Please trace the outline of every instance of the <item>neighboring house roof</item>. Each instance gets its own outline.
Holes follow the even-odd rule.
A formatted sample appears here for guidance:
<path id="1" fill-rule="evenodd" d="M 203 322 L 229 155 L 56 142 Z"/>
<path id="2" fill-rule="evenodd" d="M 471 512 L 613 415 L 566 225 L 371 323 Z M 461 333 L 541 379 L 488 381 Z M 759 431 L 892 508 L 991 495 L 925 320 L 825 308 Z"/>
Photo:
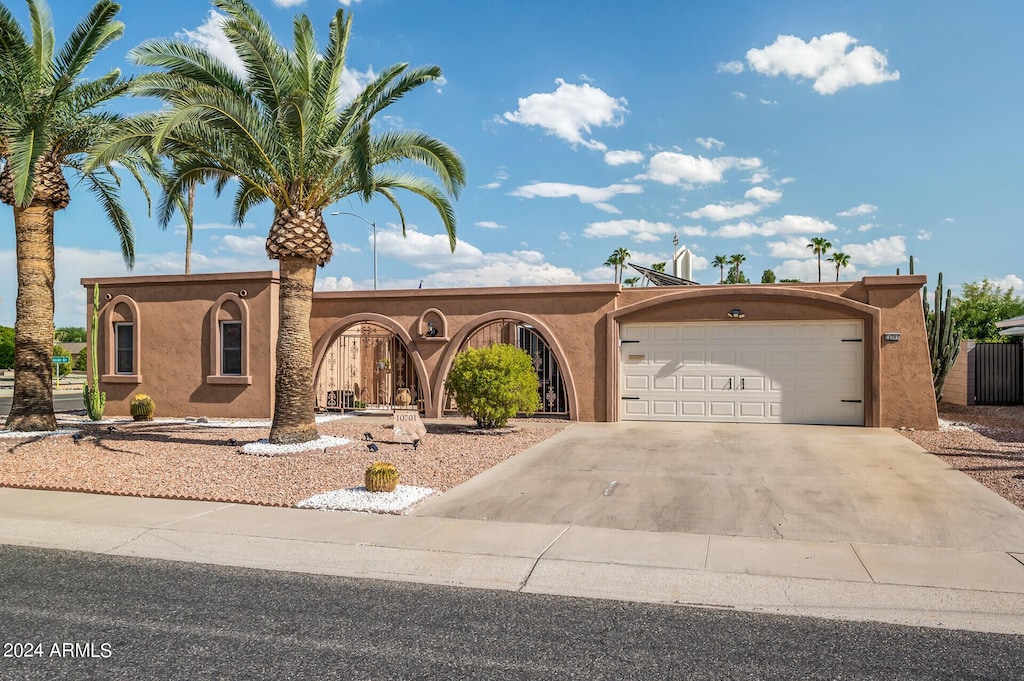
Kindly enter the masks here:
<path id="1" fill-rule="evenodd" d="M 996 322 L 996 326 L 999 330 L 1000 335 L 1007 336 L 1024 336 L 1024 315 Z"/>
<path id="2" fill-rule="evenodd" d="M 698 285 L 698 282 L 693 281 L 648 268 L 636 265 L 630 261 L 629 266 L 644 275 L 650 282 L 656 286 Z"/>

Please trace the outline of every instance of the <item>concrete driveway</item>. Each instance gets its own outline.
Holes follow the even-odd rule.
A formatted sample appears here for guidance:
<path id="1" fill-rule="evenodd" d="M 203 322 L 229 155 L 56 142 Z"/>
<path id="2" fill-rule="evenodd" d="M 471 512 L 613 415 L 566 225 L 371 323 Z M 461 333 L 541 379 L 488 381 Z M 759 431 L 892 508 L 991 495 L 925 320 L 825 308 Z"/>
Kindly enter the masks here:
<path id="1" fill-rule="evenodd" d="M 1024 547 L 1024 512 L 891 430 L 818 426 L 678 423 L 578 423 L 552 438 L 419 507 L 414 515 L 437 517 L 549 524 L 566 524 L 604 528 L 820 541 L 862 542 L 991 551 L 1021 551 Z"/>

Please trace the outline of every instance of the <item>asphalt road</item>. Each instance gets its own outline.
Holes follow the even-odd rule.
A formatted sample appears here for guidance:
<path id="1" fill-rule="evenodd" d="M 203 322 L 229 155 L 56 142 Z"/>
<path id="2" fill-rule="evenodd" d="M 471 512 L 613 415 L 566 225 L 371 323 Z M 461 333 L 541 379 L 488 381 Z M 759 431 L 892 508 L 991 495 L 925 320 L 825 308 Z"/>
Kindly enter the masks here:
<path id="1" fill-rule="evenodd" d="M 1024 637 L 775 616 L 728 611 L 552 597 L 220 567 L 91 554 L 0 546 L 0 635 L 3 644 L 0 678 L 35 679 L 240 679 L 584 679 L 944 679 L 1008 679 L 1024 677 Z"/>
<path id="2" fill-rule="evenodd" d="M 82 395 L 80 391 L 72 392 L 54 392 L 54 408 L 56 412 L 67 411 L 72 411 L 84 409 L 84 405 Z M 0 416 L 6 416 L 10 410 L 12 399 L 11 394 L 0 397 Z"/>

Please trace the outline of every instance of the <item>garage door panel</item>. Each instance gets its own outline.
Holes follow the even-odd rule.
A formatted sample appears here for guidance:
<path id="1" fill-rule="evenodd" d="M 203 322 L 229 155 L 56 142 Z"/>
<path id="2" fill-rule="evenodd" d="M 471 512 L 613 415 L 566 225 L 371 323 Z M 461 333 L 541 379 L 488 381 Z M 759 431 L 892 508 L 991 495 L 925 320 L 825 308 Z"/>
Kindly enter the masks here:
<path id="1" fill-rule="evenodd" d="M 674 400 L 656 400 L 651 402 L 653 407 L 652 413 L 657 416 L 678 416 L 678 402 Z"/>
<path id="2" fill-rule="evenodd" d="M 625 377 L 624 386 L 627 391 L 645 391 L 650 389 L 651 377 L 647 375 L 643 375 L 627 374 Z"/>
<path id="3" fill-rule="evenodd" d="M 701 375 L 699 376 L 688 375 L 680 377 L 680 389 L 683 391 L 698 391 L 703 392 L 707 389 L 709 382 L 708 377 Z"/>
<path id="4" fill-rule="evenodd" d="M 711 401 L 708 403 L 709 407 L 709 415 L 719 417 L 732 417 L 736 415 L 736 404 L 732 401 Z"/>
<path id="5" fill-rule="evenodd" d="M 622 348 L 622 395 L 637 398 L 622 401 L 622 419 L 745 422 L 826 423 L 862 425 L 864 417 L 863 403 L 841 401 L 864 399 L 864 342 L 842 342 L 863 337 L 862 322 L 828 321 L 820 322 L 730 322 L 623 324 L 619 331 L 622 338 L 642 341 Z M 642 355 L 645 361 L 633 362 L 626 358 Z"/>
<path id="6" fill-rule="evenodd" d="M 654 390 L 665 390 L 674 392 L 677 391 L 677 382 L 675 376 L 669 375 L 671 376 L 657 376 L 654 378 L 653 387 Z"/>

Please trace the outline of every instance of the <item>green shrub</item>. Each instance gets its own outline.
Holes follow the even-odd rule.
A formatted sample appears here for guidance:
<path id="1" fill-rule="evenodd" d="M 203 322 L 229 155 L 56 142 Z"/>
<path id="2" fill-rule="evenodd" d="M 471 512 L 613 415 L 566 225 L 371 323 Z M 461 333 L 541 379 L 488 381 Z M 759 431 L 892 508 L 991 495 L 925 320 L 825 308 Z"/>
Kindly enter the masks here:
<path id="1" fill-rule="evenodd" d="M 76 371 L 86 371 L 87 369 L 88 348 L 82 348 L 73 359 L 73 369 Z"/>
<path id="2" fill-rule="evenodd" d="M 72 363 L 69 361 L 68 363 L 54 364 L 54 371 L 55 373 L 59 371 L 59 376 L 64 376 L 68 374 L 72 371 Z M 70 353 L 60 344 L 56 344 L 53 348 L 53 356 L 59 356 L 70 357 Z"/>
<path id="3" fill-rule="evenodd" d="M 0 327 L 0 369 L 10 369 L 14 367 L 14 329 L 7 327 Z"/>
<path id="4" fill-rule="evenodd" d="M 520 413 L 531 414 L 541 407 L 538 391 L 539 384 L 530 356 L 522 350 L 510 345 L 497 344 L 487 348 L 475 349 L 471 348 L 459 353 L 454 360 L 446 382 L 447 389 L 455 400 L 461 414 L 474 418 L 479 428 L 500 428 L 506 426 L 509 419 Z"/>

